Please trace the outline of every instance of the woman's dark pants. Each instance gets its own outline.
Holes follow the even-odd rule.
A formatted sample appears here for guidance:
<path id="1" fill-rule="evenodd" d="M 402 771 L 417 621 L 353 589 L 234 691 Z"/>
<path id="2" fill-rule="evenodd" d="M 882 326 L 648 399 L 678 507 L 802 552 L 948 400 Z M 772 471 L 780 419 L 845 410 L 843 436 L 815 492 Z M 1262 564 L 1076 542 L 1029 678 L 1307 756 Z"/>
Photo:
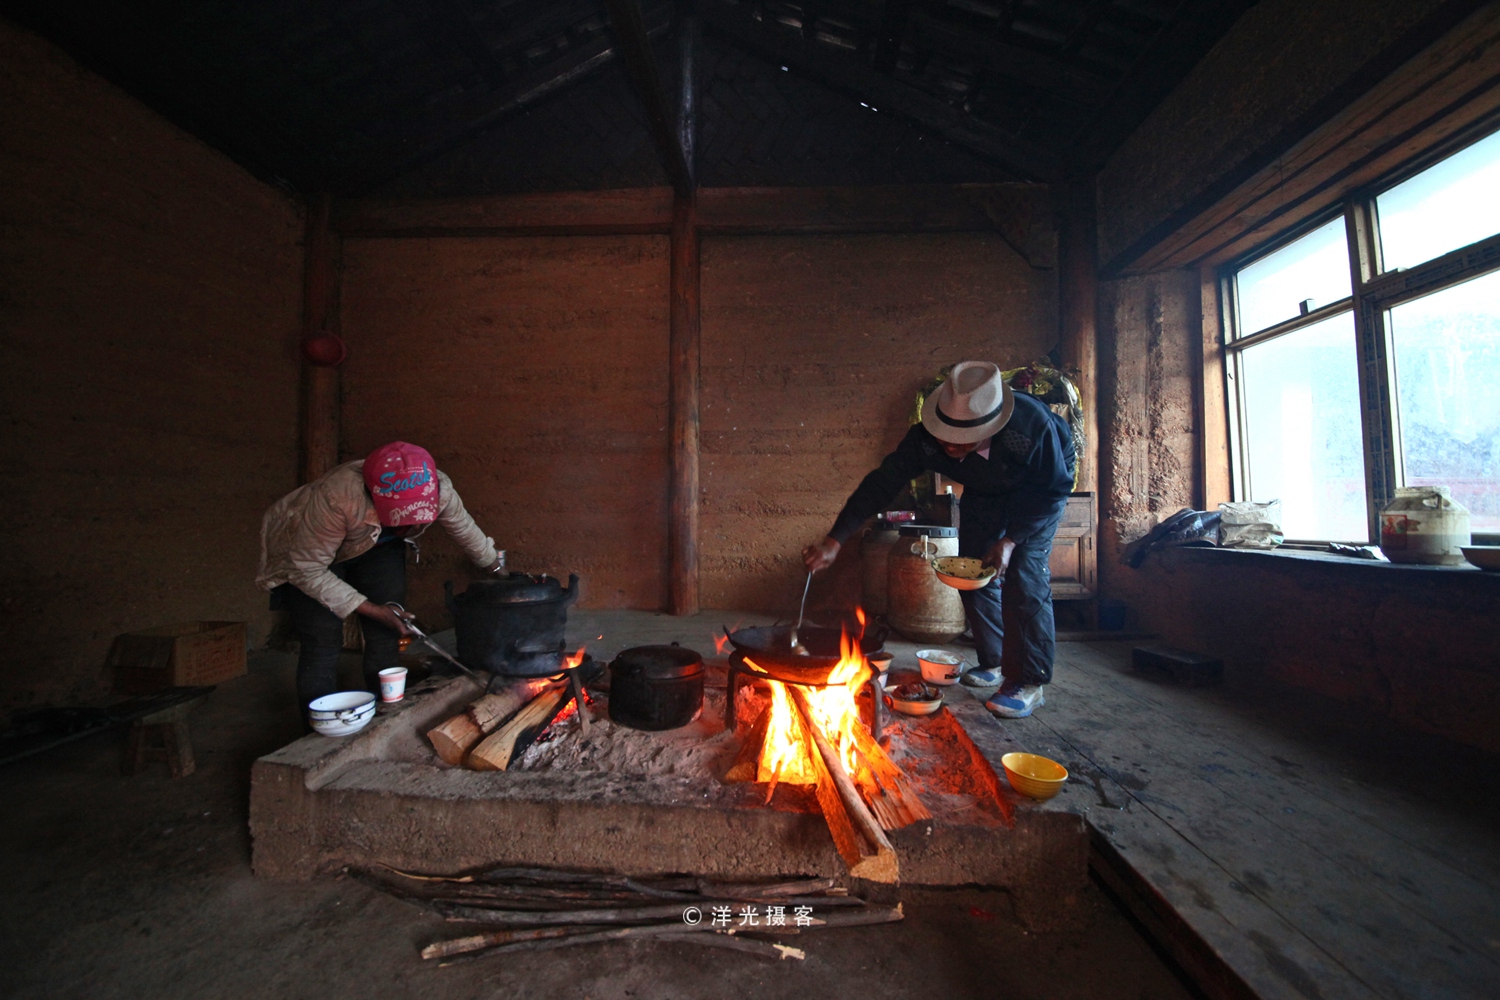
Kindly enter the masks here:
<path id="1" fill-rule="evenodd" d="M 1064 504 L 1040 518 L 1007 518 L 1002 507 L 988 505 L 965 498 L 960 521 L 960 554 L 981 559 L 1003 524 L 1009 533 L 1027 536 L 1015 549 L 1005 576 L 978 590 L 960 592 L 974 638 L 979 668 L 999 670 L 1007 686 L 1032 686 L 1051 682 L 1055 652 L 1055 624 L 1050 585 L 1050 556 L 1055 534 L 1063 513 Z"/>
<path id="2" fill-rule="evenodd" d="M 304 708 L 311 700 L 341 690 L 338 678 L 338 660 L 343 647 L 343 621 L 325 606 L 288 583 L 276 588 L 276 593 L 300 642 L 297 676 L 298 698 Z M 365 554 L 330 567 L 332 572 L 377 604 L 406 600 L 405 545 L 398 540 L 377 545 Z M 378 671 L 397 665 L 399 636 L 395 631 L 367 617 L 359 616 L 364 641 L 363 668 L 365 690 L 378 693 Z"/>

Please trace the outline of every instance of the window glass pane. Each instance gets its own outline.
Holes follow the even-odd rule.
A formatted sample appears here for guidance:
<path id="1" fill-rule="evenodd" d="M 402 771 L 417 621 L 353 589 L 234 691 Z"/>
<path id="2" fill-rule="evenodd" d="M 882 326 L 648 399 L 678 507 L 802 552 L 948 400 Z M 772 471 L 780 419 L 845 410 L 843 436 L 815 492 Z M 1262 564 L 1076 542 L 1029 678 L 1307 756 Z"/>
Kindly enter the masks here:
<path id="1" fill-rule="evenodd" d="M 1386 270 L 1410 267 L 1500 232 L 1500 132 L 1459 152 L 1377 197 L 1383 264 Z"/>
<path id="2" fill-rule="evenodd" d="M 1298 316 L 1301 312 L 1299 303 L 1311 298 L 1310 310 L 1325 306 L 1351 295 L 1349 260 L 1344 221 L 1339 218 L 1237 271 L 1236 278 L 1240 322 L 1238 332 L 1243 336 Z"/>
<path id="3" fill-rule="evenodd" d="M 1398 412 L 1406 485 L 1449 485 L 1455 498 L 1470 510 L 1473 531 L 1500 531 L 1500 272 L 1495 272 L 1391 309 L 1388 326 L 1393 347 Z"/>
<path id="4" fill-rule="evenodd" d="M 1250 501 L 1282 500 L 1283 531 L 1287 538 L 1366 542 L 1368 538 L 1364 469 L 1353 313 L 1344 313 L 1240 352 L 1240 387 L 1245 417 L 1242 435 Z"/>

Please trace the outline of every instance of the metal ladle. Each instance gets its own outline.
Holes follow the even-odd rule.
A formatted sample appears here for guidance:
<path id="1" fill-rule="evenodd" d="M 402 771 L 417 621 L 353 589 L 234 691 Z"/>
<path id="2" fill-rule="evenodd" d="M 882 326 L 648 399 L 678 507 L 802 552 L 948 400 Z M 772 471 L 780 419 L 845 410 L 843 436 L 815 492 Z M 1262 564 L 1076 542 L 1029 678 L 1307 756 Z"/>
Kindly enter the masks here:
<path id="1" fill-rule="evenodd" d="M 806 578 L 797 621 L 790 634 L 789 641 L 791 650 L 794 654 L 805 656 L 810 655 L 809 651 L 799 641 L 798 634 L 803 624 L 805 613 L 805 607 L 813 572 L 808 571 Z"/>

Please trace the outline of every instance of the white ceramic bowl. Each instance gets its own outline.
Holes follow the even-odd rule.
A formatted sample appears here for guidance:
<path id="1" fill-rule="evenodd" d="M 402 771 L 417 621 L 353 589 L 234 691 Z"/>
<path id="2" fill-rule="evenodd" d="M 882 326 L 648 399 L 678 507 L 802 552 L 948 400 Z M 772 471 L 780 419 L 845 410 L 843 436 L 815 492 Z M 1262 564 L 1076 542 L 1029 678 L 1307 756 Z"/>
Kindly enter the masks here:
<path id="1" fill-rule="evenodd" d="M 1460 547 L 1466 560 L 1479 568 L 1490 571 L 1500 570 L 1500 546 L 1478 545 Z"/>
<path id="2" fill-rule="evenodd" d="M 364 691 L 350 691 L 332 694 L 313 700 L 308 707 L 309 722 L 315 731 L 326 736 L 341 736 L 353 734 L 364 728 L 374 718 L 376 706 L 375 694 Z"/>
<path id="3" fill-rule="evenodd" d="M 949 685 L 956 684 L 966 663 L 960 656 L 937 649 L 923 649 L 917 651 L 922 677 L 928 684 Z"/>

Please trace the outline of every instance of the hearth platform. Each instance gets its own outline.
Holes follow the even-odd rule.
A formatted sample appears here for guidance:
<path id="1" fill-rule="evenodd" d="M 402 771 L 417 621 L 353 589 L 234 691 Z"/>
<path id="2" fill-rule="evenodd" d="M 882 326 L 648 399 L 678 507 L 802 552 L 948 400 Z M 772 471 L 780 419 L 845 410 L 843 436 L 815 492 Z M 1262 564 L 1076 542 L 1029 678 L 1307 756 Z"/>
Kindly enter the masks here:
<path id="1" fill-rule="evenodd" d="M 680 730 L 649 734 L 616 726 L 607 719 L 607 693 L 597 694 L 586 733 L 575 717 L 559 722 L 508 771 L 480 773 L 440 761 L 423 734 L 479 696 L 478 686 L 465 678 L 435 679 L 416 686 L 401 704 L 385 707 L 365 731 L 342 740 L 309 735 L 257 761 L 253 769 L 250 812 L 254 871 L 265 877 L 303 879 L 349 866 L 385 865 L 411 872 L 452 872 L 502 864 L 596 869 L 640 874 L 678 872 L 737 879 L 797 874 L 848 877 L 809 788 L 781 784 L 766 804 L 764 784 L 725 784 L 721 779 L 749 725 L 728 732 L 723 723 L 725 668 L 711 662 L 703 714 Z M 952 688 L 948 711 L 926 720 L 897 717 L 886 724 L 889 753 L 914 781 L 933 818 L 888 834 L 899 859 L 901 883 L 933 886 L 982 885 L 1009 890 L 1021 918 L 1039 929 L 1068 921 L 1075 895 L 1087 881 L 1088 841 L 1082 816 L 1058 805 L 1019 798 L 999 776 L 999 754 L 1011 749 L 1004 732 L 966 692 Z M 738 705 L 741 722 L 758 709 L 752 695 Z"/>

